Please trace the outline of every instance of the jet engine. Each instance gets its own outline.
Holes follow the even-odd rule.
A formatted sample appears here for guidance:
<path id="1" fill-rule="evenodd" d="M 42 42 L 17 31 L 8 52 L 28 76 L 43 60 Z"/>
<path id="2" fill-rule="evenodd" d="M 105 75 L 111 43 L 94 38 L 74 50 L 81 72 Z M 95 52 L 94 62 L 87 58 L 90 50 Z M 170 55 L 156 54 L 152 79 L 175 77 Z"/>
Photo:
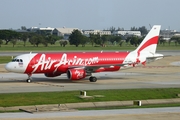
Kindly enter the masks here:
<path id="1" fill-rule="evenodd" d="M 89 76 L 84 69 L 70 69 L 67 71 L 67 75 L 68 79 L 73 80 L 79 80 L 85 78 L 87 76 Z"/>
<path id="2" fill-rule="evenodd" d="M 44 75 L 47 77 L 56 77 L 61 75 L 61 73 L 45 73 Z"/>

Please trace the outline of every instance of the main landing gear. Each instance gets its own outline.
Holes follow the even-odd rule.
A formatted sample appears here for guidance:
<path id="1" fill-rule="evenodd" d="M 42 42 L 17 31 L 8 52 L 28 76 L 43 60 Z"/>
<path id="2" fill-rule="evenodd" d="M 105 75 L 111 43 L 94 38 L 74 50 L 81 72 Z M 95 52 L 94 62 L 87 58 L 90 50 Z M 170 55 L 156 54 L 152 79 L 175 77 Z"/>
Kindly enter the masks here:
<path id="1" fill-rule="evenodd" d="M 89 79 L 90 82 L 96 82 L 97 80 L 97 78 L 93 76 L 92 75 Z"/>
<path id="2" fill-rule="evenodd" d="M 32 74 L 28 74 L 28 79 L 25 81 L 28 83 L 32 82 L 31 77 Z"/>

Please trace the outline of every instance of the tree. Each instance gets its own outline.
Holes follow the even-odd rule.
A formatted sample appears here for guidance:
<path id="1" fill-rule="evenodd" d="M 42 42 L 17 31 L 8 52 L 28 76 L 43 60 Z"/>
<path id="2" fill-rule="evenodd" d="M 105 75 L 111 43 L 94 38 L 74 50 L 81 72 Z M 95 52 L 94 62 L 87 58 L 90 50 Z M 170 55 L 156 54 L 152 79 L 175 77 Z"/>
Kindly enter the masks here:
<path id="1" fill-rule="evenodd" d="M 24 46 L 23 44 L 24 48 L 26 46 L 26 42 L 29 37 L 29 33 L 22 33 L 20 38 L 22 38 L 20 39 L 24 42 Z"/>
<path id="2" fill-rule="evenodd" d="M 70 45 L 75 45 L 76 47 L 80 46 L 78 45 L 81 44 L 81 41 L 83 37 L 82 33 L 78 30 L 74 30 L 70 36 L 69 37 L 69 41 Z"/>
<path id="3" fill-rule="evenodd" d="M 175 46 L 177 46 L 177 44 L 180 44 L 180 36 L 173 36 L 170 40 L 175 42 Z"/>
<path id="4" fill-rule="evenodd" d="M 42 44 L 43 37 L 41 35 L 37 35 L 37 34 L 33 36 L 29 39 L 29 41 L 30 43 L 35 46 L 38 47 L 41 42 Z"/>
<path id="5" fill-rule="evenodd" d="M 89 35 L 89 41 L 90 41 L 92 46 L 94 46 L 95 35 L 91 33 Z"/>
<path id="6" fill-rule="evenodd" d="M 159 40 L 160 46 L 162 43 L 164 47 L 166 41 L 164 40 L 163 36 L 160 36 L 158 42 Z"/>
<path id="7" fill-rule="evenodd" d="M 117 31 L 124 31 L 124 28 L 122 28 L 118 27 Z"/>
<path id="8" fill-rule="evenodd" d="M 84 46 L 85 48 L 85 44 L 89 41 L 89 38 L 85 36 L 82 36 L 81 44 L 83 48 Z"/>
<path id="9" fill-rule="evenodd" d="M 3 43 L 3 40 L 1 38 L 0 41 L 0 48 Z"/>
<path id="10" fill-rule="evenodd" d="M 108 29 L 112 32 L 111 33 L 115 31 L 116 29 L 116 28 L 112 26 L 113 27 L 111 27 Z"/>
<path id="11" fill-rule="evenodd" d="M 138 38 L 137 36 L 132 36 L 130 42 L 130 44 L 135 46 L 136 48 L 139 43 Z"/>
<path id="12" fill-rule="evenodd" d="M 26 30 L 28 29 L 24 26 L 21 26 L 21 30 Z"/>
<path id="13" fill-rule="evenodd" d="M 109 39 L 109 35 L 103 35 L 101 36 L 102 42 L 102 46 L 105 46 L 105 44 L 108 40 Z"/>
<path id="14" fill-rule="evenodd" d="M 41 38 L 41 43 L 46 47 L 48 47 L 48 41 L 46 37 L 45 36 L 41 36 L 40 40 Z"/>
<path id="15" fill-rule="evenodd" d="M 133 28 L 132 26 L 130 30 L 133 31 L 138 31 L 138 27 L 137 29 L 135 26 Z"/>
<path id="16" fill-rule="evenodd" d="M 46 36 L 46 38 L 47 42 L 51 44 L 51 45 L 56 44 L 54 43 L 58 40 L 60 40 L 64 37 L 61 37 L 53 35 L 50 35 Z"/>
<path id="17" fill-rule="evenodd" d="M 118 43 L 121 41 L 121 36 L 115 36 L 111 35 L 110 37 L 109 35 L 109 42 L 111 42 L 111 44 Z"/>
<path id="18" fill-rule="evenodd" d="M 126 41 L 126 45 L 128 45 L 129 41 L 130 43 L 131 37 L 127 37 L 125 41 Z"/>
<path id="19" fill-rule="evenodd" d="M 145 26 L 141 26 L 143 27 L 139 27 L 138 30 L 139 31 L 141 32 L 142 36 L 145 36 L 148 32 L 148 31 Z"/>
<path id="20" fill-rule="evenodd" d="M 129 30 L 134 31 L 140 31 L 142 36 L 146 35 L 148 32 L 148 31 L 145 26 L 143 26 L 138 28 L 134 27 L 130 27 L 132 28 Z"/>
<path id="21" fill-rule="evenodd" d="M 13 47 L 16 45 L 17 41 L 17 39 L 13 39 L 10 41 L 13 45 Z"/>
<path id="22" fill-rule="evenodd" d="M 174 40 L 169 39 L 168 43 L 170 47 L 170 43 Z"/>
<path id="23" fill-rule="evenodd" d="M 64 47 L 69 43 L 65 40 L 64 42 L 64 40 L 60 40 L 60 43 L 59 41 L 61 48 L 63 46 Z"/>
<path id="24" fill-rule="evenodd" d="M 11 41 L 13 39 L 18 39 L 20 35 L 21 34 L 11 30 L 0 30 L 0 39 L 1 39 L 5 40 L 6 44 L 5 42 L 6 46 L 10 40 Z"/>
<path id="25" fill-rule="evenodd" d="M 100 34 L 99 33 L 96 35 L 94 35 L 94 43 L 97 45 L 101 45 L 102 47 L 102 40 Z"/>
<path id="26" fill-rule="evenodd" d="M 122 47 L 123 41 L 120 41 L 119 46 Z"/>

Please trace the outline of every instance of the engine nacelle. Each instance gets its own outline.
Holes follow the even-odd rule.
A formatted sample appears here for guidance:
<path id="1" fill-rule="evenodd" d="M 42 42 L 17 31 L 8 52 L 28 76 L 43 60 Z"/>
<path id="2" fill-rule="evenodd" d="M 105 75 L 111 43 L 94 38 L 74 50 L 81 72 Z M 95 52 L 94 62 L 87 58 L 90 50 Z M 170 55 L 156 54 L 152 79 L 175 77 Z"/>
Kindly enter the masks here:
<path id="1" fill-rule="evenodd" d="M 61 75 L 61 73 L 45 73 L 44 75 L 47 77 L 56 77 Z"/>
<path id="2" fill-rule="evenodd" d="M 87 75 L 85 70 L 83 69 L 70 69 L 67 71 L 67 75 L 68 79 L 73 80 L 79 80 L 85 78 Z"/>

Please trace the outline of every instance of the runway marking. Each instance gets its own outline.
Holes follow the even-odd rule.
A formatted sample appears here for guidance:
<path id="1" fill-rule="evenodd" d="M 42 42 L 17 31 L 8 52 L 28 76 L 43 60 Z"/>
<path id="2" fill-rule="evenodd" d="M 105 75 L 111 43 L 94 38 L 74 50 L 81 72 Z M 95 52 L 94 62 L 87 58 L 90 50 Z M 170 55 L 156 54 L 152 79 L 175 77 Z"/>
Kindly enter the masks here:
<path id="1" fill-rule="evenodd" d="M 39 82 L 33 81 L 35 82 L 28 83 L 31 84 L 31 83 L 44 85 L 58 87 L 65 87 L 63 85 L 59 85 L 47 83 L 45 83 L 41 82 L 43 83 Z M 14 79 L 10 79 L 8 80 L 19 82 L 25 83 L 25 81 L 24 80 Z"/>
<path id="2" fill-rule="evenodd" d="M 38 84 L 50 86 L 61 87 L 65 87 L 62 85 L 58 85 L 52 84 L 48 83 L 50 84 L 46 83 L 36 82 L 32 82 L 35 84 Z"/>

